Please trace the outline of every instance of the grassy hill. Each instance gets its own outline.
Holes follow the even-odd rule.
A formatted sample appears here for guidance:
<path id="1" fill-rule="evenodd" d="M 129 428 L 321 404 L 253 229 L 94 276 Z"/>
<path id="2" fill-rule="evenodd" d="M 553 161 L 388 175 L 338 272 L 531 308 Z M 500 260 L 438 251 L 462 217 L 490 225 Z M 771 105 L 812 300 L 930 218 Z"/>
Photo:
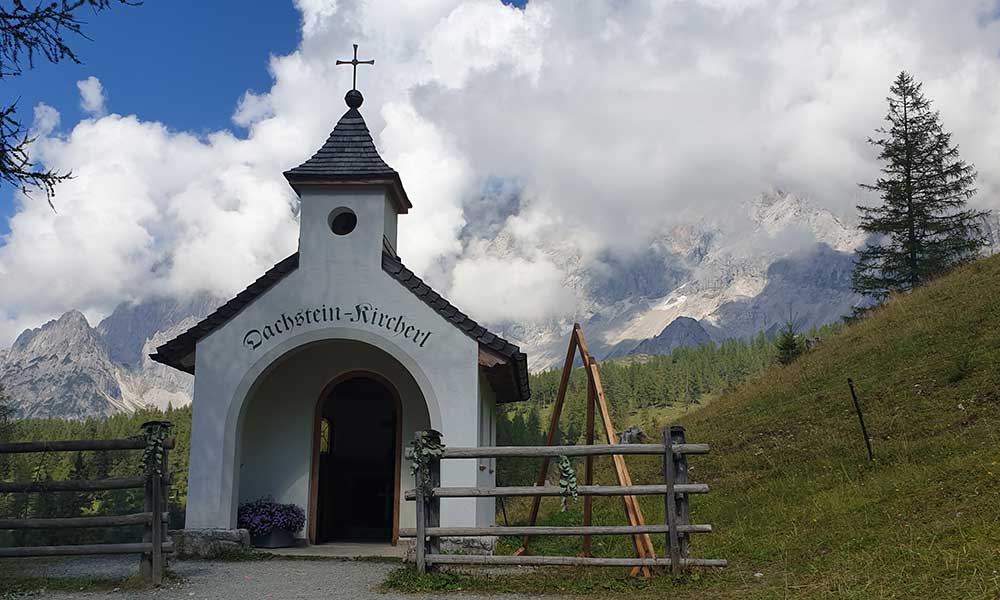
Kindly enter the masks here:
<path id="1" fill-rule="evenodd" d="M 675 583 L 666 576 L 647 582 L 629 580 L 617 569 L 597 570 L 551 569 L 525 575 L 477 576 L 441 574 L 421 579 L 401 571 L 390 584 L 405 589 L 466 589 L 627 594 L 631 597 L 714 598 L 1000 598 L 1000 256 L 970 264 L 906 296 L 896 297 L 862 321 L 844 328 L 788 367 L 775 367 L 682 419 L 690 441 L 711 443 L 712 455 L 692 458 L 691 480 L 711 484 L 711 494 L 692 498 L 692 522 L 714 524 L 715 533 L 694 537 L 692 555 L 730 559 L 729 569 L 696 572 Z M 856 382 L 877 460 L 869 462 L 847 387 L 848 376 Z M 532 547 L 537 554 L 577 552 L 580 538 L 538 539 Z M 660 482 L 658 460 L 628 459 L 636 483 Z M 595 524 L 623 523 L 620 501 L 596 502 Z M 631 549 L 627 538 L 595 538 L 596 555 L 627 555 Z M 555 500 L 544 504 L 548 523 L 579 523 L 581 503 L 560 514 Z M 645 498 L 643 508 L 649 522 L 663 522 L 662 499 Z M 523 522 L 526 503 L 507 503 L 511 522 Z M 511 551 L 518 541 L 503 540 L 500 550 Z M 599 480 L 612 481 L 605 464 Z"/>

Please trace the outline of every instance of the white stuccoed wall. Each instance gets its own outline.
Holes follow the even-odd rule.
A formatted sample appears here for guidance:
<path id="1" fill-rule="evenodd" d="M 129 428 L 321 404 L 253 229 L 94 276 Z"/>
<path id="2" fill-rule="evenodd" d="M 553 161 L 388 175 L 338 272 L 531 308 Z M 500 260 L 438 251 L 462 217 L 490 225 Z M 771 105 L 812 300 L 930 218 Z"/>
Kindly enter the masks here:
<path id="1" fill-rule="evenodd" d="M 404 405 L 404 427 L 426 420 L 444 434 L 444 443 L 455 447 L 491 444 L 494 425 L 492 392 L 479 381 L 478 344 L 448 322 L 381 269 L 382 237 L 395 241 L 394 219 L 387 218 L 384 193 L 371 189 L 330 188 L 302 193 L 300 266 L 197 345 L 189 485 L 186 524 L 188 528 L 235 528 L 240 491 L 253 498 L 261 491 L 306 507 L 316 402 L 323 387 L 347 369 L 359 368 L 366 353 L 373 359 L 368 366 L 396 383 Z M 494 522 L 492 500 L 444 500 L 442 508 L 442 525 L 486 525 Z M 416 331 L 399 330 L 348 319 L 346 313 L 365 303 L 430 335 L 422 346 L 407 337 Z M 477 460 L 444 461 L 442 484 L 470 486 L 494 481 L 490 469 L 480 470 Z M 334 236 L 327 224 L 327 216 L 338 207 L 350 207 L 358 216 L 357 229 L 345 236 Z M 313 318 L 321 307 L 341 309 L 341 319 L 301 320 L 300 311 L 310 310 Z M 413 509 L 401 501 L 401 527 L 412 522 Z M 252 333 L 270 325 L 274 334 L 265 340 Z M 425 413 L 405 408 L 421 400 L 425 403 Z M 326 340 L 348 340 L 365 346 L 322 342 Z M 403 489 L 407 489 L 408 465 L 403 463 Z M 403 430 L 404 444 L 412 438 L 412 431 Z M 337 350 L 366 348 L 356 354 Z M 267 381 L 272 374 L 279 378 L 278 385 Z"/>

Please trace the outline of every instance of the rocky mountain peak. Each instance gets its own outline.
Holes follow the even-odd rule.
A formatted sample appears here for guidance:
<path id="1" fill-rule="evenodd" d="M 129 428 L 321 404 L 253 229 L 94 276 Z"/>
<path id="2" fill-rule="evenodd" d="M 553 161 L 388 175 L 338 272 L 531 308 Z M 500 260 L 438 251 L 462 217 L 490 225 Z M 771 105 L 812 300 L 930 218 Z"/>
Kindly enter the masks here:
<path id="1" fill-rule="evenodd" d="M 38 328 L 26 331 L 20 335 L 0 367 L 0 379 L 12 401 L 15 414 L 24 417 L 72 416 L 77 417 L 104 416 L 129 408 L 116 401 L 121 395 L 114 365 L 107 359 L 106 346 L 97 331 L 91 328 L 83 313 L 73 310 Z"/>
<path id="2" fill-rule="evenodd" d="M 200 293 L 184 299 L 165 297 L 147 299 L 140 302 L 121 302 L 111 314 L 101 321 L 97 329 L 106 342 L 110 359 L 114 362 L 135 367 L 140 365 L 144 359 L 143 348 L 145 342 L 157 333 L 169 329 L 179 322 L 192 316 L 200 318 L 206 315 L 224 301 L 207 293 Z"/>
<path id="3" fill-rule="evenodd" d="M 763 233 L 774 236 L 790 230 L 797 230 L 808 233 L 814 237 L 814 242 L 826 244 L 836 250 L 843 252 L 852 252 L 864 242 L 864 234 L 851 224 L 846 222 L 829 210 L 818 206 L 807 198 L 778 189 L 761 194 L 748 203 L 745 208 L 749 218 Z"/>
<path id="4" fill-rule="evenodd" d="M 39 353 L 48 350 L 61 354 L 66 352 L 68 347 L 81 343 L 89 344 L 93 343 L 101 344 L 100 338 L 92 328 L 83 313 L 74 309 L 65 313 L 57 319 L 48 322 L 37 328 L 26 330 L 16 339 L 11 349 L 11 355 L 27 352 Z"/>
<path id="5" fill-rule="evenodd" d="M 0 380 L 11 400 L 16 415 L 22 417 L 55 417 L 82 418 L 107 416 L 121 411 L 130 412 L 145 406 L 164 408 L 169 404 L 180 406 L 190 402 L 192 377 L 150 361 L 145 355 L 156 345 L 192 326 L 218 303 L 206 294 L 183 300 L 163 298 L 121 304 L 95 329 L 80 311 L 72 310 L 40 327 L 24 331 L 9 350 L 0 354 Z"/>
<path id="6" fill-rule="evenodd" d="M 71 327 L 82 330 L 86 329 L 90 329 L 90 325 L 85 315 L 77 309 L 71 309 L 62 315 L 56 322 L 59 326 L 69 328 Z"/>
<path id="7" fill-rule="evenodd" d="M 667 325 L 657 336 L 643 341 L 629 353 L 634 354 L 671 354 L 674 349 L 681 347 L 696 347 L 713 341 L 702 325 L 695 319 L 685 316 L 680 316 Z"/>

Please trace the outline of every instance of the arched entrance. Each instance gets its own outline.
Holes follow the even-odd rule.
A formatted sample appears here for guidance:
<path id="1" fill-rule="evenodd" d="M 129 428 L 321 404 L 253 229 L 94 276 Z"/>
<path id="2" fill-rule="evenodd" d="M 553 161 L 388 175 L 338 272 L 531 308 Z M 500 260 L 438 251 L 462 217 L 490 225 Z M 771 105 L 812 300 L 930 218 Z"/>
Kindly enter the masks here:
<path id="1" fill-rule="evenodd" d="M 314 478 L 310 539 L 316 544 L 340 541 L 396 542 L 398 537 L 399 494 L 401 439 L 401 405 L 397 389 L 389 382 L 375 373 L 356 372 L 337 377 L 319 397 L 315 427 Z"/>
<path id="2" fill-rule="evenodd" d="M 306 510 L 307 526 L 300 534 L 308 543 L 318 543 L 317 512 L 319 495 L 319 423 L 323 408 L 337 385 L 352 378 L 365 377 L 382 383 L 397 404 L 395 416 L 399 439 L 396 443 L 396 485 L 403 490 L 415 487 L 403 454 L 403 440 L 412 439 L 414 432 L 432 427 L 438 422 L 434 397 L 426 394 L 433 388 L 419 384 L 416 376 L 423 377 L 419 367 L 408 368 L 390 353 L 374 344 L 359 340 L 329 338 L 307 342 L 269 359 L 268 367 L 256 376 L 246 395 L 237 424 L 234 485 L 239 492 L 232 505 L 233 525 L 238 504 L 269 496 L 280 502 L 296 504 Z M 398 539 L 398 528 L 414 528 L 416 519 L 414 502 L 394 502 L 393 540 Z"/>

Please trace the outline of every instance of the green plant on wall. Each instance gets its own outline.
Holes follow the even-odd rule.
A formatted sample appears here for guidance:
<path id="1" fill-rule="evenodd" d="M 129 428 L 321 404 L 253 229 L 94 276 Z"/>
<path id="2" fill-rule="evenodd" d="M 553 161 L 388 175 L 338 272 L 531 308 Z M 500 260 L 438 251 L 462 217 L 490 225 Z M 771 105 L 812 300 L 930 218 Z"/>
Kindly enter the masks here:
<path id="1" fill-rule="evenodd" d="M 417 486 L 426 497 L 432 495 L 433 486 L 428 475 L 431 461 L 440 459 L 443 455 L 445 447 L 441 440 L 442 434 L 438 431 L 431 429 L 417 432 L 413 441 L 412 440 L 406 449 L 405 457 L 410 461 L 410 472 L 414 476 Z"/>

